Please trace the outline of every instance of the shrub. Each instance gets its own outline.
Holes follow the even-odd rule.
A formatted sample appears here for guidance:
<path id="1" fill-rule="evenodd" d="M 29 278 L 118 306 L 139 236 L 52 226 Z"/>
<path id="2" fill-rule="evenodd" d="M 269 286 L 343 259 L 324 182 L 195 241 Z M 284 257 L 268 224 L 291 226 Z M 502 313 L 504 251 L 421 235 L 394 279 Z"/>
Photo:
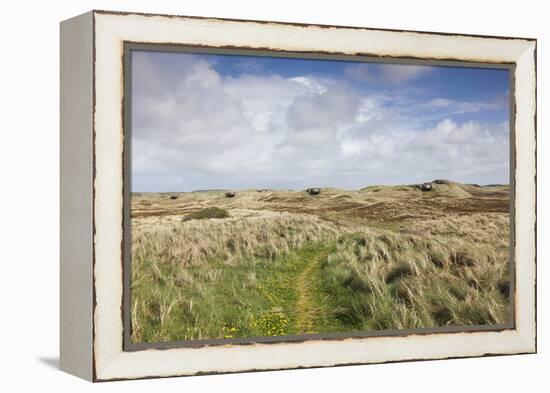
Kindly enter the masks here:
<path id="1" fill-rule="evenodd" d="M 216 207 L 210 207 L 194 212 L 190 213 L 185 216 L 182 221 L 187 221 L 195 219 L 200 219 L 221 218 L 225 218 L 229 217 L 229 213 L 224 209 Z"/>

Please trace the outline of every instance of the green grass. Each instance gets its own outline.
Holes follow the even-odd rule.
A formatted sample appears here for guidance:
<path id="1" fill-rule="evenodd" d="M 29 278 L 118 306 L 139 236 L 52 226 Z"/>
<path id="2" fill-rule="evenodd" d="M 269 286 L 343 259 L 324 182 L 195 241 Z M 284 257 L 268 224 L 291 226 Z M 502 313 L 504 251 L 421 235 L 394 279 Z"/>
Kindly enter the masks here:
<path id="1" fill-rule="evenodd" d="M 458 325 L 494 324 L 506 320 L 508 299 L 501 289 L 503 278 L 509 274 L 497 266 L 482 273 L 471 273 L 480 267 L 455 262 L 451 253 L 443 264 L 436 264 L 430 259 L 413 263 L 405 261 L 402 255 L 414 255 L 405 247 L 396 245 L 391 238 L 380 236 L 375 240 L 362 233 L 341 235 L 337 240 L 323 243 L 306 243 L 300 248 L 272 258 L 248 257 L 231 266 L 214 259 L 203 265 L 181 269 L 170 263 L 149 270 L 153 275 L 134 281 L 132 290 L 143 302 L 135 301 L 132 321 L 139 321 L 139 325 L 134 325 L 134 337 L 141 342 L 151 342 L 196 339 L 294 335 L 299 334 L 364 331 Z M 468 281 L 467 277 L 477 276 L 477 284 Z M 438 245 L 421 245 L 433 250 Z M 478 280 L 487 280 L 481 286 Z"/>
<path id="2" fill-rule="evenodd" d="M 236 265 L 228 265 L 212 260 L 209 264 L 209 270 L 202 267 L 191 267 L 182 271 L 173 265 L 165 264 L 158 268 L 151 269 L 152 276 L 133 281 L 132 291 L 138 298 L 133 303 L 133 336 L 139 338 L 139 342 L 150 342 L 213 338 L 249 337 L 254 336 L 276 336 L 302 333 L 297 323 L 300 316 L 295 307 L 300 296 L 296 283 L 298 277 L 310 263 L 318 264 L 317 258 L 327 247 L 309 244 L 297 250 L 270 260 L 265 258 L 249 258 Z"/>

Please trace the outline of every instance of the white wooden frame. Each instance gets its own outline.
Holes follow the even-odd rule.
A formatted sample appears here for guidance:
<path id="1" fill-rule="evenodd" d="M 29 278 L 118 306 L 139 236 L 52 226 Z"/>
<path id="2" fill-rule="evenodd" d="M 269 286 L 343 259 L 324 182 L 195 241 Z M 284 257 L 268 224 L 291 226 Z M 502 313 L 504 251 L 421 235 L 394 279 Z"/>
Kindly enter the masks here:
<path id="1" fill-rule="evenodd" d="M 531 39 L 488 37 L 342 27 L 274 23 L 92 11 L 61 23 L 61 341 L 61 369 L 92 381 L 310 367 L 507 354 L 532 353 L 536 351 L 536 247 L 536 41 Z M 122 242 L 123 234 L 123 64 L 124 42 L 152 43 L 196 46 L 246 48 L 305 53 L 319 53 L 491 63 L 515 64 L 515 139 L 513 145 L 515 156 L 515 237 L 515 319 L 513 328 L 499 331 L 443 332 L 386 337 L 357 337 L 335 340 L 309 340 L 304 342 L 240 345 L 232 344 L 194 348 L 149 349 L 125 351 L 123 345 L 123 319 L 122 315 L 123 283 Z"/>

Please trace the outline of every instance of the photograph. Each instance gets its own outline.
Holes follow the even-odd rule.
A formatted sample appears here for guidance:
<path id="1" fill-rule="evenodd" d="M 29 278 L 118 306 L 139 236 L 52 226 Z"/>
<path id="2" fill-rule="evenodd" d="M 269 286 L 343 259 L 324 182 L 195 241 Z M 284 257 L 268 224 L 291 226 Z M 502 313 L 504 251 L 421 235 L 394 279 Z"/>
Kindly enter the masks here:
<path id="1" fill-rule="evenodd" d="M 130 265 L 130 341 L 135 344 L 247 338 L 369 333 L 508 326 L 513 321 L 511 241 L 511 195 L 511 67 L 457 63 L 379 61 L 357 58 L 303 58 L 298 55 L 232 54 L 151 48 L 130 50 L 129 115 L 125 130 L 128 172 Z"/>

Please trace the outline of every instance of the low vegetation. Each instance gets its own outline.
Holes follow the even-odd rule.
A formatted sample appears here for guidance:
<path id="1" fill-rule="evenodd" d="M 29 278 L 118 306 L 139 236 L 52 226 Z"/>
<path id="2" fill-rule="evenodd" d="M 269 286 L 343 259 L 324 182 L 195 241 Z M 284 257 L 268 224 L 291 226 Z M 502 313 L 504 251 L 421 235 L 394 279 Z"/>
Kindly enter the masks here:
<path id="1" fill-rule="evenodd" d="M 183 217 L 182 221 L 187 221 L 195 219 L 195 220 L 199 220 L 215 218 L 225 218 L 229 217 L 229 213 L 224 209 L 216 207 L 209 207 L 201 210 L 190 213 Z"/>
<path id="2" fill-rule="evenodd" d="M 223 191 L 180 194 L 175 200 L 164 194 L 134 195 L 132 201 L 132 265 L 131 270 L 132 336 L 133 342 L 152 342 L 197 339 L 286 335 L 505 323 L 509 317 L 509 202 L 507 186 L 483 187 L 448 183 L 433 185 L 434 191 L 424 192 L 413 186 L 375 186 L 356 191 L 328 189 L 313 197 L 304 192 L 242 190 L 235 198 L 225 198 Z"/>

